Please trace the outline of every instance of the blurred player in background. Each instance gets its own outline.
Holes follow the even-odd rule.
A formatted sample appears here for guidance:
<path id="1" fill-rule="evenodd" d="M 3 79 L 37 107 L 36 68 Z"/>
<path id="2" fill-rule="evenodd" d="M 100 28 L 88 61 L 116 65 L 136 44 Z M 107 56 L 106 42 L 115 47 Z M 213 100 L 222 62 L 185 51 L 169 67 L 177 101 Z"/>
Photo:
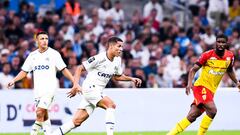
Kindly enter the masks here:
<path id="1" fill-rule="evenodd" d="M 36 33 L 36 42 L 38 46 L 38 49 L 30 53 L 26 60 L 25 61 L 22 67 L 22 71 L 20 71 L 16 77 L 10 82 L 8 83 L 8 87 L 14 86 L 15 82 L 16 82 L 26 77 L 29 72 L 33 72 L 34 80 L 34 94 L 36 105 L 36 120 L 33 126 L 32 125 L 31 135 L 37 135 L 41 127 L 44 131 L 44 135 L 49 135 L 51 132 L 51 124 L 50 120 L 48 116 L 48 110 L 53 100 L 57 86 L 58 80 L 57 82 L 56 74 L 57 70 L 61 71 L 67 78 L 73 82 L 74 78 L 67 68 L 59 52 L 49 47 L 48 46 L 48 33 L 43 31 Z"/>
<path id="2" fill-rule="evenodd" d="M 189 95 L 192 88 L 194 96 L 194 100 L 191 106 L 191 108 L 186 118 L 183 119 L 179 122 L 176 125 L 167 135 L 175 135 L 182 132 L 193 122 L 200 116 L 202 115 L 205 110 L 206 114 L 204 115 L 198 131 L 198 135 L 204 135 L 207 131 L 209 127 L 217 112 L 217 109 L 214 102 L 213 98 L 219 84 L 223 76 L 226 72 L 232 80 L 237 86 L 240 90 L 240 84 L 237 79 L 233 68 L 234 56 L 232 52 L 227 50 L 227 43 L 228 39 L 225 35 L 221 34 L 216 37 L 216 44 L 215 49 L 210 50 L 202 54 L 199 59 L 196 63 L 191 69 L 189 73 L 188 80 L 188 84 L 186 88 L 186 94 Z M 202 71 L 199 78 L 195 82 L 193 87 L 192 84 L 195 74 L 202 66 Z"/>
<path id="3" fill-rule="evenodd" d="M 112 78 L 118 81 L 130 81 L 134 82 L 137 87 L 139 87 L 142 81 L 139 79 L 124 75 L 121 65 L 121 58 L 120 56 L 123 49 L 123 41 L 119 38 L 115 37 L 111 37 L 107 43 L 108 47 L 107 51 L 94 56 L 89 58 L 88 60 L 83 62 L 77 69 L 74 78 L 74 85 L 68 96 L 71 97 L 75 96 L 77 93 L 81 92 L 83 97 L 81 102 L 77 111 L 74 115 L 72 120 L 62 125 L 62 126 L 55 130 L 54 135 L 61 135 L 65 134 L 69 132 L 73 129 L 81 125 L 90 115 L 97 106 L 106 110 L 106 125 L 107 135 L 113 135 L 114 130 L 115 118 L 114 113 L 116 106 L 110 98 L 103 94 L 103 90 L 111 78 Z M 82 85 L 81 88 L 78 83 L 81 75 L 84 70 L 88 72 L 87 76 Z"/>

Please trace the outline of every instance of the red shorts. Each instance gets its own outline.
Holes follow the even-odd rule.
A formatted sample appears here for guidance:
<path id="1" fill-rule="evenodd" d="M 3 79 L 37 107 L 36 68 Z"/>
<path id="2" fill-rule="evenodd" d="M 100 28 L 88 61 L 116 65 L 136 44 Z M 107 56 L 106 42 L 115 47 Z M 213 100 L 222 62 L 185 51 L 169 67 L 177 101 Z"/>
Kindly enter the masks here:
<path id="1" fill-rule="evenodd" d="M 209 102 L 212 101 L 213 101 L 214 94 L 208 89 L 206 87 L 202 86 L 194 86 L 193 89 L 194 98 L 193 105 L 194 103 L 197 107 L 199 104 L 204 104 Z"/>

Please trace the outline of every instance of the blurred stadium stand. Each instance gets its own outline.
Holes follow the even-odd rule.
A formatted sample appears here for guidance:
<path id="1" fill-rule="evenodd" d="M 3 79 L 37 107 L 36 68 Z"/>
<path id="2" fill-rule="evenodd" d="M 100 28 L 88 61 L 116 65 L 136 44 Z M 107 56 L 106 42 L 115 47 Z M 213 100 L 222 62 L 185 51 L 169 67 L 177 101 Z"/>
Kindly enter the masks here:
<path id="1" fill-rule="evenodd" d="M 125 45 L 123 53 L 123 66 L 126 74 L 136 76 L 142 78 L 143 82 L 142 88 L 179 87 L 185 87 L 187 79 L 188 71 L 196 61 L 202 52 L 213 48 L 215 41 L 215 35 L 221 32 L 225 34 L 229 37 L 229 48 L 235 55 L 235 66 L 238 80 L 240 77 L 240 50 L 239 52 L 240 44 L 240 11 L 239 0 L 190 0 L 119 0 L 36 0 L 0 0 L 0 55 L 0 88 L 4 88 L 8 80 L 9 80 L 19 72 L 24 60 L 30 52 L 36 49 L 34 41 L 34 33 L 40 29 L 48 31 L 49 35 L 49 46 L 59 51 L 72 73 L 74 73 L 76 66 L 91 56 L 105 50 L 105 43 L 107 38 L 113 35 L 120 37 L 125 41 Z M 27 78 L 15 85 L 15 88 L 32 88 L 32 76 L 30 73 Z M 71 83 L 59 73 L 57 76 L 59 80 L 59 87 L 63 88 L 67 88 L 71 87 Z M 108 86 L 112 88 L 119 87 L 125 87 L 129 88 L 133 87 L 131 83 L 111 81 Z M 220 85 L 222 87 L 230 87 L 234 86 L 228 76 L 225 75 Z M 69 10 L 65 10 L 67 2 L 73 3 L 70 7 L 80 4 L 79 10 L 74 13 Z M 101 5 L 103 2 L 110 3 L 112 7 L 104 9 Z M 116 12 L 115 8 L 119 8 L 119 12 Z M 83 75 L 81 80 L 85 78 Z"/>

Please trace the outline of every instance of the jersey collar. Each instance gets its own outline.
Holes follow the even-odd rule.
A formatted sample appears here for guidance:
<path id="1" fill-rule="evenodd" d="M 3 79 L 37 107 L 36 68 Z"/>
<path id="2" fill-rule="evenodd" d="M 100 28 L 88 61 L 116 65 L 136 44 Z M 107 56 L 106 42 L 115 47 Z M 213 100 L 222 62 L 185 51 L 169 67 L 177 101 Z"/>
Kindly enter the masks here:
<path id="1" fill-rule="evenodd" d="M 49 48 L 48 46 L 47 49 L 42 52 L 41 53 L 39 49 L 38 48 L 38 52 L 42 54 L 48 50 Z"/>

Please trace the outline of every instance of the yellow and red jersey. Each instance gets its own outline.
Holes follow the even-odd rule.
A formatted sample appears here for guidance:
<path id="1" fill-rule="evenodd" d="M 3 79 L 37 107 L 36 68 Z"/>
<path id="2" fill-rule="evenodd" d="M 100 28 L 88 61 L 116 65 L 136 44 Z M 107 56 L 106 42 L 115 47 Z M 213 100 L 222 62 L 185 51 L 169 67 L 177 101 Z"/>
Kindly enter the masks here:
<path id="1" fill-rule="evenodd" d="M 219 57 L 215 52 L 214 50 L 209 50 L 201 55 L 197 63 L 201 65 L 202 65 L 202 71 L 199 77 L 194 84 L 194 86 L 203 86 L 207 88 L 213 93 L 215 93 L 218 86 L 223 76 L 227 70 L 230 66 L 233 66 L 234 58 L 234 56 L 232 52 L 227 50 L 226 49 L 223 57 Z"/>

